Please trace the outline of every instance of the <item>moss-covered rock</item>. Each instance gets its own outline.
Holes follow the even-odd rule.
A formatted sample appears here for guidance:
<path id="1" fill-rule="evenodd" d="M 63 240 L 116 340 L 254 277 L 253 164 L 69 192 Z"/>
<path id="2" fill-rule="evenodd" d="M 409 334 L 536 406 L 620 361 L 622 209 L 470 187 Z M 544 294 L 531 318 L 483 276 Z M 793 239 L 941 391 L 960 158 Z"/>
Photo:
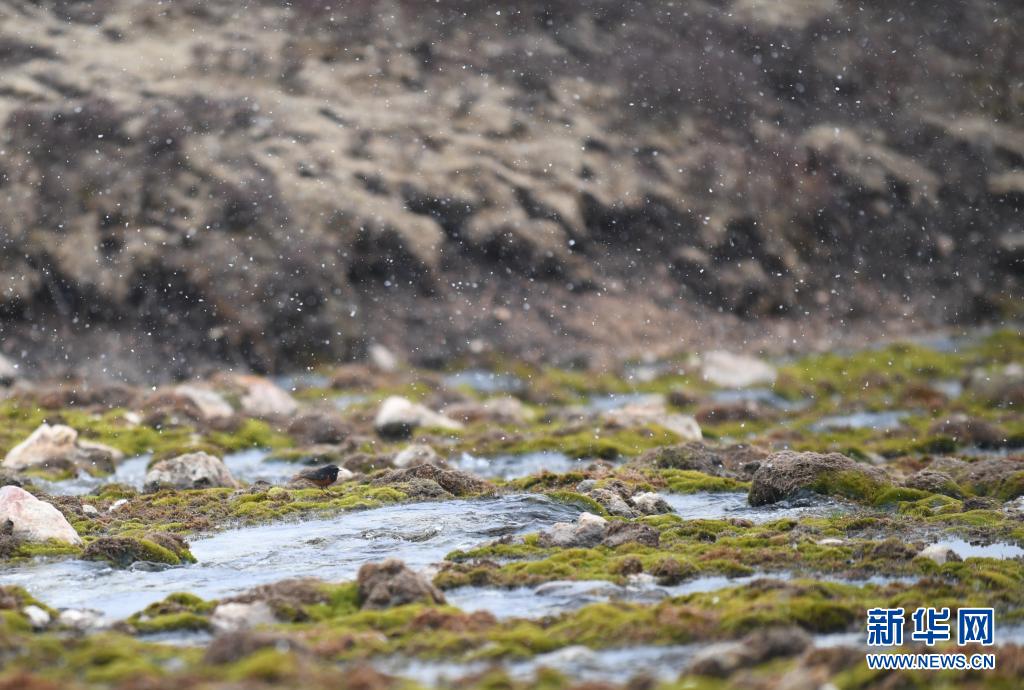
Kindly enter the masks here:
<path id="1" fill-rule="evenodd" d="M 763 462 L 753 476 L 748 499 L 751 505 L 757 506 L 770 504 L 809 492 L 842 497 L 862 501 L 871 501 L 890 483 L 885 473 L 878 469 L 855 461 L 840 454 L 799 453 L 790 451 L 783 451 L 772 455 Z"/>

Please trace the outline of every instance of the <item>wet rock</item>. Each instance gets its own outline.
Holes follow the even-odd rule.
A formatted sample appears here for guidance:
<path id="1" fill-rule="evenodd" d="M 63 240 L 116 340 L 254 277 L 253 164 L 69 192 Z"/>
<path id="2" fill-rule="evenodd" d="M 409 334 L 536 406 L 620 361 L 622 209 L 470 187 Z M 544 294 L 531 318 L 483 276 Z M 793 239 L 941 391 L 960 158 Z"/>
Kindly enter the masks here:
<path id="1" fill-rule="evenodd" d="M 614 547 L 627 543 L 633 542 L 652 547 L 658 547 L 660 540 L 660 535 L 657 530 L 643 523 L 627 522 L 614 522 L 609 525 L 604 538 L 600 543 L 605 546 Z"/>
<path id="2" fill-rule="evenodd" d="M 615 492 L 605 488 L 597 488 L 588 492 L 586 495 L 601 504 L 610 514 L 630 518 L 637 517 L 638 512 L 632 508 L 622 496 Z"/>
<path id="3" fill-rule="evenodd" d="M 950 547 L 939 544 L 932 544 L 921 550 L 916 557 L 930 559 L 941 565 L 947 562 L 958 562 L 963 559 Z"/>
<path id="4" fill-rule="evenodd" d="M 142 538 L 118 536 L 114 537 L 106 536 L 97 538 L 87 546 L 82 556 L 82 560 L 104 561 L 118 568 L 128 568 L 137 563 L 152 563 L 168 565 L 179 565 L 185 562 L 195 562 L 186 543 L 181 537 L 167 533 L 151 533 Z"/>
<path id="5" fill-rule="evenodd" d="M 624 428 L 654 424 L 662 427 L 678 435 L 681 439 L 694 441 L 702 439 L 701 428 L 694 418 L 690 416 L 668 411 L 663 401 L 659 401 L 655 403 L 638 403 L 603 412 L 602 419 L 610 426 Z"/>
<path id="6" fill-rule="evenodd" d="M 1006 434 L 1004 430 L 984 420 L 970 417 L 962 413 L 952 415 L 946 419 L 934 423 L 927 432 L 931 436 L 944 436 L 952 438 L 956 444 L 971 445 L 983 448 L 999 448 L 1006 444 Z"/>
<path id="7" fill-rule="evenodd" d="M 220 603 L 214 610 L 210 619 L 210 624 L 216 632 L 223 633 L 236 632 L 263 625 L 271 625 L 278 622 L 269 604 L 264 601 L 256 601 L 248 603 L 236 602 Z"/>
<path id="8" fill-rule="evenodd" d="M 10 533 L 14 538 L 35 542 L 54 540 L 76 545 L 82 544 L 82 540 L 64 516 L 53 505 L 42 501 L 20 488 L 12 486 L 5 486 L 0 489 L 0 524 L 10 521 Z"/>
<path id="9" fill-rule="evenodd" d="M 339 415 L 335 413 L 322 411 L 311 411 L 301 413 L 290 422 L 287 429 L 288 433 L 296 439 L 300 444 L 340 444 L 351 436 L 352 430 L 348 423 Z"/>
<path id="10" fill-rule="evenodd" d="M 905 487 L 958 498 L 963 497 L 963 492 L 950 474 L 929 468 L 925 468 L 908 477 L 903 483 Z"/>
<path id="11" fill-rule="evenodd" d="M 431 465 L 420 465 L 407 468 L 386 471 L 372 480 L 374 485 L 388 485 L 409 483 L 416 479 L 432 480 L 447 492 L 455 496 L 473 495 L 492 492 L 495 488 L 491 483 L 476 476 L 459 470 L 445 469 Z"/>
<path id="12" fill-rule="evenodd" d="M 704 354 L 701 373 L 704 379 L 714 385 L 725 388 L 744 388 L 760 384 L 770 384 L 774 382 L 777 373 L 774 367 L 759 359 L 749 356 L 722 351 L 712 351 Z"/>
<path id="13" fill-rule="evenodd" d="M 8 386 L 14 383 L 19 377 L 19 373 L 17 368 L 11 360 L 0 354 L 0 385 Z"/>
<path id="14" fill-rule="evenodd" d="M 543 546 L 549 546 L 565 548 L 587 548 L 595 546 L 603 541 L 608 528 L 608 521 L 599 516 L 584 512 L 579 517 L 575 523 L 556 523 L 547 531 L 540 534 L 539 543 Z"/>
<path id="15" fill-rule="evenodd" d="M 3 469 L 18 472 L 33 468 L 38 468 L 54 470 L 70 470 L 79 468 L 88 470 L 109 472 L 113 471 L 115 463 L 123 458 L 123 454 L 115 449 L 99 444 L 79 440 L 77 431 L 66 425 L 51 425 L 44 423 L 33 432 L 29 437 L 9 451 L 2 464 Z"/>
<path id="16" fill-rule="evenodd" d="M 159 461 L 151 466 L 146 474 L 144 484 L 146 493 L 168 488 L 179 489 L 193 489 L 215 487 L 224 487 L 237 488 L 239 485 L 221 460 L 204 452 L 195 452 Z"/>
<path id="17" fill-rule="evenodd" d="M 406 566 L 400 559 L 389 559 L 379 563 L 367 563 L 360 568 L 357 578 L 361 607 L 365 609 L 381 609 L 421 601 L 434 604 L 445 604 L 445 597 L 440 591 L 424 578 Z"/>
<path id="18" fill-rule="evenodd" d="M 532 416 L 525 404 L 517 398 L 508 396 L 491 398 L 482 402 L 470 401 L 455 403 L 445 407 L 443 413 L 448 417 L 462 423 L 470 423 L 486 421 L 498 424 L 522 424 L 528 422 Z"/>
<path id="19" fill-rule="evenodd" d="M 642 514 L 647 515 L 663 514 L 672 512 L 671 507 L 661 495 L 654 492 L 647 492 L 634 495 L 630 500 L 633 507 Z"/>
<path id="20" fill-rule="evenodd" d="M 427 464 L 442 467 L 446 466 L 444 461 L 441 457 L 431 446 L 424 444 L 411 444 L 396 454 L 392 462 L 395 467 L 402 469 L 414 466 Z"/>
<path id="21" fill-rule="evenodd" d="M 765 505 L 792 498 L 811 492 L 827 495 L 838 495 L 860 500 L 869 499 L 889 481 L 882 470 L 859 463 L 843 455 L 836 453 L 825 454 L 782 451 L 772 455 L 762 462 L 753 476 L 748 499 L 751 506 Z"/>
<path id="22" fill-rule="evenodd" d="M 811 640 L 807 633 L 796 627 L 761 629 L 738 641 L 713 644 L 697 653 L 688 670 L 692 674 L 722 678 L 730 676 L 738 670 L 758 665 L 777 658 L 796 656 L 811 646 Z"/>
<path id="23" fill-rule="evenodd" d="M 463 428 L 461 423 L 433 411 L 424 406 L 410 401 L 401 397 L 393 396 L 386 399 L 379 409 L 374 421 L 374 427 L 381 437 L 395 439 L 408 438 L 417 427 L 424 426 L 453 430 L 457 430 Z"/>

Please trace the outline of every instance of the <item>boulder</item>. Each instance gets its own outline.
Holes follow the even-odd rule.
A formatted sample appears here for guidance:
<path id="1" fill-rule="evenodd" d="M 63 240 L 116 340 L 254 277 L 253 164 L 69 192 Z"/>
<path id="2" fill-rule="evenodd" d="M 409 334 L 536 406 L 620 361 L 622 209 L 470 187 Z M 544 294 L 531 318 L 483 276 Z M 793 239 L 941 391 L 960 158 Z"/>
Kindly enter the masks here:
<path id="1" fill-rule="evenodd" d="M 123 454 L 117 450 L 101 444 L 79 440 L 77 431 L 66 425 L 51 425 L 44 423 L 25 440 L 10 450 L 2 463 L 4 469 L 17 472 L 32 468 L 67 470 L 78 468 L 89 470 L 113 471 L 115 463 L 123 458 Z"/>
<path id="2" fill-rule="evenodd" d="M 1024 495 L 1024 459 L 1015 457 L 991 457 L 964 464 L 954 476 L 960 485 L 980 495 L 994 497 L 1004 501 Z"/>
<path id="3" fill-rule="evenodd" d="M 256 601 L 248 602 L 228 602 L 218 604 L 211 615 L 210 624 L 217 633 L 229 633 L 247 630 L 260 625 L 271 625 L 278 622 L 269 604 L 265 601 Z"/>
<path id="4" fill-rule="evenodd" d="M 1006 432 L 993 424 L 981 419 L 969 417 L 961 412 L 934 423 L 928 430 L 928 434 L 932 436 L 946 436 L 951 438 L 958 444 L 977 446 L 983 448 L 999 448 L 1006 444 Z"/>
<path id="5" fill-rule="evenodd" d="M 610 514 L 628 518 L 637 517 L 638 513 L 627 502 L 625 498 L 614 491 L 604 488 L 596 488 L 589 491 L 586 495 L 601 504 Z"/>
<path id="6" fill-rule="evenodd" d="M 660 535 L 658 531 L 648 525 L 637 522 L 612 522 L 608 528 L 601 544 L 610 547 L 615 547 L 626 543 L 633 542 L 652 547 L 658 547 L 660 540 Z"/>
<path id="7" fill-rule="evenodd" d="M 348 439 L 352 432 L 351 427 L 338 413 L 317 410 L 302 413 L 296 416 L 289 424 L 287 430 L 300 444 L 338 444 Z"/>
<path id="8" fill-rule="evenodd" d="M 424 444 L 411 444 L 396 454 L 392 462 L 394 466 L 401 469 L 421 465 L 434 465 L 440 467 L 445 467 L 445 462 L 441 457 L 431 446 Z"/>
<path id="9" fill-rule="evenodd" d="M 957 562 L 962 560 L 960 556 L 950 547 L 940 544 L 931 544 L 920 551 L 917 555 L 918 558 L 930 559 L 940 565 L 950 562 Z"/>
<path id="10" fill-rule="evenodd" d="M 239 400 L 243 412 L 250 416 L 267 419 L 277 419 L 289 417 L 295 414 L 298 409 L 298 404 L 290 394 L 268 379 L 257 376 L 237 376 L 234 381 L 245 389 Z"/>
<path id="11" fill-rule="evenodd" d="M 221 460 L 204 452 L 195 452 L 159 461 L 152 465 L 147 471 L 144 483 L 145 491 L 150 492 L 166 488 L 183 489 L 193 489 L 215 487 L 228 487 L 235 488 L 239 485 Z"/>
<path id="12" fill-rule="evenodd" d="M 950 474 L 929 468 L 925 468 L 908 477 L 903 483 L 905 487 L 958 498 L 963 497 L 963 492 Z"/>
<path id="13" fill-rule="evenodd" d="M 642 514 L 647 515 L 663 514 L 672 512 L 671 507 L 660 494 L 653 492 L 647 492 L 634 495 L 630 500 L 633 507 Z"/>
<path id="14" fill-rule="evenodd" d="M 782 451 L 773 454 L 763 461 L 753 476 L 748 498 L 750 505 L 758 506 L 798 497 L 809 492 L 830 495 L 838 495 L 860 500 L 869 499 L 889 482 L 883 470 L 859 463 L 839 453 L 822 454 L 809 452 Z"/>
<path id="15" fill-rule="evenodd" d="M 187 543 L 180 537 L 167 533 L 151 533 L 142 538 L 121 536 L 107 536 L 99 537 L 88 545 L 82 556 L 83 560 L 104 561 L 118 568 L 127 568 L 139 562 L 169 565 L 179 565 L 185 562 L 194 562 L 194 558 L 188 549 Z"/>
<path id="16" fill-rule="evenodd" d="M 360 568 L 357 578 L 359 597 L 362 609 L 383 609 L 420 601 L 436 604 L 445 604 L 444 594 L 423 577 L 406 566 L 400 559 L 389 559 L 379 563 L 367 563 Z"/>
<path id="17" fill-rule="evenodd" d="M 650 424 L 655 424 L 675 433 L 683 440 L 692 441 L 702 440 L 702 433 L 699 425 L 695 419 L 691 416 L 668 411 L 663 400 L 659 398 L 658 402 L 645 402 L 627 405 L 620 408 L 604 411 L 601 416 L 607 424 L 625 428 Z"/>
<path id="18" fill-rule="evenodd" d="M 433 411 L 422 405 L 398 396 L 391 396 L 382 403 L 375 418 L 374 427 L 381 436 L 387 438 L 408 438 L 417 427 L 424 426 L 453 430 L 463 429 L 462 424 L 448 417 Z"/>
<path id="19" fill-rule="evenodd" d="M 185 401 L 195 407 L 199 414 L 201 419 L 205 421 L 220 421 L 229 419 L 234 415 L 234 410 L 224 397 L 215 391 L 201 386 L 190 384 L 180 384 L 173 389 L 173 395 Z"/>
<path id="20" fill-rule="evenodd" d="M 605 537 L 608 527 L 608 521 L 599 516 L 584 512 L 579 517 L 575 523 L 556 523 L 546 532 L 541 533 L 539 541 L 542 546 L 550 546 L 566 548 L 588 548 L 598 545 Z"/>
<path id="21" fill-rule="evenodd" d="M 433 465 L 426 464 L 400 469 L 386 471 L 374 478 L 373 485 L 388 485 L 412 483 L 416 480 L 429 480 L 434 482 L 450 494 L 457 496 L 472 495 L 491 492 L 494 488 L 492 484 L 474 475 L 462 471 L 442 468 Z"/>
<path id="22" fill-rule="evenodd" d="M 705 380 L 714 385 L 725 388 L 744 388 L 757 385 L 773 384 L 777 373 L 774 367 L 759 359 L 745 355 L 732 353 L 724 351 L 710 351 L 703 356 L 702 375 Z"/>
<path id="23" fill-rule="evenodd" d="M 500 424 L 521 424 L 527 422 L 533 415 L 523 402 L 516 398 L 510 396 L 490 398 L 481 402 L 471 401 L 455 403 L 445 407 L 443 411 L 444 415 L 461 423 L 468 423 L 485 421 Z"/>
<path id="24" fill-rule="evenodd" d="M 54 540 L 76 545 L 82 544 L 82 540 L 64 516 L 51 504 L 40 500 L 23 489 L 13 486 L 5 486 L 0 489 L 0 524 L 11 521 L 11 533 L 14 538 L 35 542 Z"/>

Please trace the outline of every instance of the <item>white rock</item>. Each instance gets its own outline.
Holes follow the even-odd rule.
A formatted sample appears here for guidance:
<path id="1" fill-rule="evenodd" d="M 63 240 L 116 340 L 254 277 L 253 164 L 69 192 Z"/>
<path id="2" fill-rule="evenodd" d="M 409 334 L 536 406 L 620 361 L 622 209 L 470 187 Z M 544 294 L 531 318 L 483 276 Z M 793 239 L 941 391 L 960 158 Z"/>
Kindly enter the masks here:
<path id="1" fill-rule="evenodd" d="M 30 605 L 25 607 L 22 611 L 28 619 L 34 629 L 40 629 L 44 628 L 50 623 L 51 619 L 50 614 L 43 609 L 35 605 Z"/>
<path id="2" fill-rule="evenodd" d="M 7 358 L 0 354 L 0 385 L 9 385 L 19 378 L 17 366 Z"/>
<path id="3" fill-rule="evenodd" d="M 607 527 L 608 523 L 607 519 L 597 515 L 587 512 L 583 512 L 577 520 L 577 525 L 582 528 L 599 528 L 603 530 Z"/>
<path id="4" fill-rule="evenodd" d="M 940 565 L 944 564 L 948 561 L 954 562 L 961 560 L 960 556 L 950 547 L 940 544 L 933 544 L 924 548 L 917 555 L 917 557 L 931 559 Z"/>
<path id="5" fill-rule="evenodd" d="M 443 464 L 443 460 L 439 454 L 430 446 L 425 444 L 412 444 L 407 446 L 394 457 L 392 463 L 395 467 L 403 469 L 409 467 L 427 464 L 436 466 Z"/>
<path id="6" fill-rule="evenodd" d="M 776 368 L 759 359 L 745 355 L 732 353 L 724 351 L 712 351 L 705 354 L 703 358 L 702 375 L 705 380 L 717 386 L 728 388 L 743 388 L 760 384 L 772 384 L 777 376 Z"/>
<path id="7" fill-rule="evenodd" d="M 90 609 L 65 609 L 60 612 L 57 619 L 59 624 L 66 627 L 85 632 L 105 629 L 111 626 L 111 621 L 103 616 L 101 612 Z"/>
<path id="8" fill-rule="evenodd" d="M 620 408 L 605 411 L 601 416 L 605 421 L 618 426 L 627 427 L 649 424 L 656 424 L 678 435 L 682 440 L 691 441 L 701 440 L 703 436 L 698 422 L 691 416 L 667 411 L 663 397 L 661 399 L 627 405 Z"/>
<path id="9" fill-rule="evenodd" d="M 379 344 L 375 344 L 369 347 L 368 353 L 370 361 L 378 370 L 389 373 L 397 371 L 400 365 L 400 360 L 393 352 L 384 346 Z"/>
<path id="10" fill-rule="evenodd" d="M 44 423 L 27 438 L 8 452 L 2 464 L 5 469 L 20 471 L 43 464 L 62 461 L 73 462 L 76 452 L 77 431 L 66 425 L 51 425 Z"/>
<path id="11" fill-rule="evenodd" d="M 122 507 L 128 504 L 129 500 L 125 498 L 121 498 L 114 501 L 108 508 L 108 512 L 112 513 L 117 511 Z"/>
<path id="12" fill-rule="evenodd" d="M 836 546 L 844 544 L 846 542 L 842 539 L 836 538 L 824 538 L 816 541 L 816 545 L 827 546 Z"/>
<path id="13" fill-rule="evenodd" d="M 218 393 L 212 390 L 191 384 L 182 384 L 174 387 L 174 393 L 195 405 L 203 419 L 209 421 L 214 421 L 227 419 L 233 416 L 234 411 L 230 404 Z"/>
<path id="14" fill-rule="evenodd" d="M 9 519 L 13 524 L 13 536 L 33 542 L 41 542 L 51 539 L 77 545 L 82 543 L 82 539 L 62 514 L 51 504 L 40 500 L 23 489 L 13 486 L 0 487 L 0 525 Z"/>
<path id="15" fill-rule="evenodd" d="M 245 388 L 245 393 L 241 396 L 239 401 L 243 412 L 251 416 L 263 418 L 277 418 L 293 416 L 298 409 L 298 404 L 292 396 L 268 379 L 256 376 L 246 376 L 235 379 Z"/>
<path id="16" fill-rule="evenodd" d="M 82 510 L 84 514 L 92 516 L 99 514 L 99 510 L 94 506 L 90 504 L 82 504 Z"/>
<path id="17" fill-rule="evenodd" d="M 387 436 L 407 436 L 416 428 L 420 426 L 436 427 L 453 430 L 463 429 L 462 424 L 431 410 L 420 404 L 414 403 L 404 398 L 397 396 L 392 396 L 383 401 L 379 409 L 374 422 L 375 429 L 381 434 Z"/>
<path id="18" fill-rule="evenodd" d="M 159 461 L 149 468 L 145 476 L 144 486 L 146 491 L 153 491 L 164 488 L 189 489 L 215 487 L 238 487 L 239 485 L 223 462 L 218 458 L 204 452 L 195 452 Z"/>
<path id="19" fill-rule="evenodd" d="M 277 622 L 272 610 L 265 601 L 257 601 L 249 603 L 233 602 L 219 604 L 215 609 L 211 617 L 211 625 L 219 633 L 240 631 L 261 625 L 270 625 Z"/>
<path id="20" fill-rule="evenodd" d="M 671 508 L 662 496 L 655 492 L 648 492 L 635 495 L 631 498 L 633 506 L 643 514 L 648 515 L 662 514 L 671 512 Z"/>

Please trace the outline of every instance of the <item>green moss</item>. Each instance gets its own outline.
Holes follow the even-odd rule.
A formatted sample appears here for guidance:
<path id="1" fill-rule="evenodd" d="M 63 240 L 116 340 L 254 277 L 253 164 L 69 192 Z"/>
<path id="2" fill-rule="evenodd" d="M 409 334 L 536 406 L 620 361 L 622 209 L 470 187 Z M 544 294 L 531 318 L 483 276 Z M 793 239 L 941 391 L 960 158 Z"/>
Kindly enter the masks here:
<path id="1" fill-rule="evenodd" d="M 705 491 L 712 492 L 723 492 L 744 491 L 749 489 L 749 483 L 725 477 L 718 477 L 691 470 L 684 470 L 666 469 L 656 471 L 656 476 L 661 479 L 672 493 L 686 494 Z"/>
<path id="2" fill-rule="evenodd" d="M 607 516 L 608 512 L 601 504 L 588 496 L 572 491 L 560 490 L 562 491 L 551 491 L 544 494 L 553 500 L 562 503 L 579 507 L 596 515 Z"/>
<path id="3" fill-rule="evenodd" d="M 516 429 L 503 436 L 494 435 L 492 425 L 484 425 L 465 430 L 460 441 L 455 446 L 453 450 L 469 452 L 479 456 L 500 455 L 512 455 L 548 451 L 557 451 L 575 459 L 605 459 L 609 460 L 636 455 L 648 449 L 677 442 L 679 438 L 672 432 L 653 424 L 629 428 L 612 428 L 600 427 L 568 430 L 559 424 L 539 423 Z"/>
<path id="4" fill-rule="evenodd" d="M 839 496 L 858 501 L 873 502 L 885 488 L 884 484 L 872 478 L 863 472 L 852 470 L 822 474 L 809 488 L 818 493 L 831 496 Z"/>

